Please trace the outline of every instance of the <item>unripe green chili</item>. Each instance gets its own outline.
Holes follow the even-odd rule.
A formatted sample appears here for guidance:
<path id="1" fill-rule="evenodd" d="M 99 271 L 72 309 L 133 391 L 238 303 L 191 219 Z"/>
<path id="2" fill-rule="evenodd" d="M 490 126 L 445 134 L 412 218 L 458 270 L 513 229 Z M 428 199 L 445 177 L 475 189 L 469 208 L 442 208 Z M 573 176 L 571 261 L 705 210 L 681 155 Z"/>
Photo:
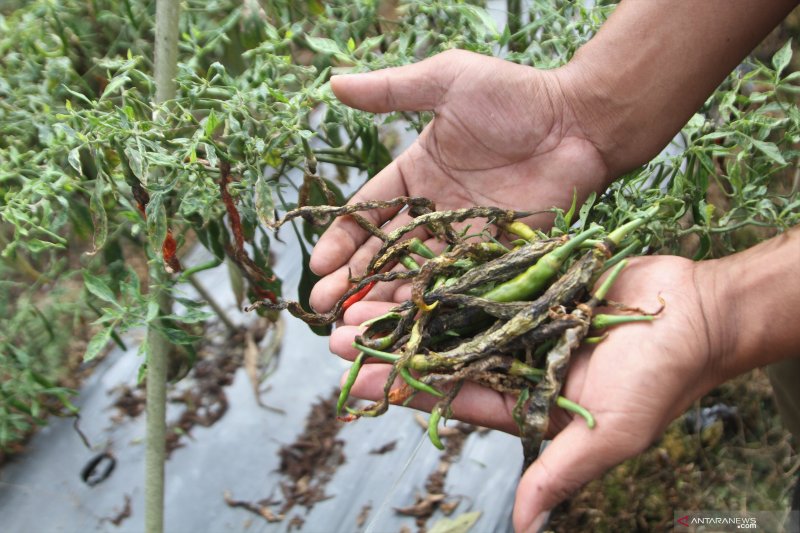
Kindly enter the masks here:
<path id="1" fill-rule="evenodd" d="M 418 238 L 415 237 L 411 239 L 408 247 L 409 251 L 427 259 L 432 259 L 436 257 L 436 254 L 426 245 Z"/>
<path id="2" fill-rule="evenodd" d="M 523 301 L 528 300 L 537 295 L 545 288 L 574 250 L 586 240 L 601 232 L 602 228 L 598 226 L 594 226 L 577 235 L 562 245 L 541 257 L 534 265 L 512 279 L 483 294 L 482 297 L 490 300 L 502 302 Z"/>
<path id="3" fill-rule="evenodd" d="M 414 389 L 430 394 L 437 397 L 443 397 L 445 395 L 433 387 L 418 380 L 412 376 L 408 368 L 401 366 L 399 369 L 399 373 L 406 383 Z"/>
<path id="4" fill-rule="evenodd" d="M 438 424 L 441 418 L 441 411 L 437 405 L 432 411 L 428 423 L 428 435 L 431 442 L 435 447 L 441 450 L 444 450 L 444 446 L 439 437 L 438 430 Z"/>
<path id="5" fill-rule="evenodd" d="M 348 376 L 343 385 L 337 401 L 336 410 L 336 416 L 339 416 L 348 398 L 353 385 L 366 358 L 366 355 L 362 350 L 355 359 L 349 371 Z"/>
<path id="6" fill-rule="evenodd" d="M 593 317 L 591 323 L 591 327 L 595 329 L 600 329 L 632 322 L 647 322 L 655 320 L 656 316 L 650 315 L 620 315 L 598 314 Z"/>
<path id="7" fill-rule="evenodd" d="M 587 409 L 580 405 L 567 399 L 562 396 L 558 396 L 556 402 L 557 406 L 565 410 L 576 414 L 582 417 L 586 422 L 589 429 L 593 429 L 596 425 L 594 417 Z"/>

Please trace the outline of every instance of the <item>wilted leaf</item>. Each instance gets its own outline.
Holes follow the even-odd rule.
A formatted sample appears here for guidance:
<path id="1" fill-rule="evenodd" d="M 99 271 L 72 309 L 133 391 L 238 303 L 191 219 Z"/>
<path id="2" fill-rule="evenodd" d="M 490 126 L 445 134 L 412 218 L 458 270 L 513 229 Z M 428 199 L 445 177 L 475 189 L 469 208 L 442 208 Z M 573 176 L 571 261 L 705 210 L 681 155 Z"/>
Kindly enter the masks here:
<path id="1" fill-rule="evenodd" d="M 237 307 L 241 309 L 245 296 L 245 283 L 241 272 L 238 266 L 227 257 L 225 260 L 233 292 L 237 303 Z"/>
<path id="2" fill-rule="evenodd" d="M 268 227 L 275 223 L 275 204 L 273 194 L 273 187 L 262 174 L 256 181 L 255 190 L 255 205 L 257 217 L 262 224 Z"/>
<path id="3" fill-rule="evenodd" d="M 443 518 L 434 524 L 428 533 L 466 533 L 471 530 L 481 515 L 481 511 L 475 511 L 473 512 L 465 513 L 454 518 Z"/>
<path id="4" fill-rule="evenodd" d="M 107 239 L 108 227 L 108 223 L 106 211 L 103 202 L 103 180 L 97 179 L 95 185 L 90 201 L 90 211 L 94 228 L 93 237 L 93 249 L 86 254 L 93 255 L 103 247 Z"/>
<path id="5" fill-rule="evenodd" d="M 163 204 L 163 195 L 160 193 L 154 193 L 151 197 L 146 209 L 147 229 L 148 240 L 151 249 L 157 256 L 161 256 L 162 245 L 167 234 L 167 221 L 166 210 Z"/>

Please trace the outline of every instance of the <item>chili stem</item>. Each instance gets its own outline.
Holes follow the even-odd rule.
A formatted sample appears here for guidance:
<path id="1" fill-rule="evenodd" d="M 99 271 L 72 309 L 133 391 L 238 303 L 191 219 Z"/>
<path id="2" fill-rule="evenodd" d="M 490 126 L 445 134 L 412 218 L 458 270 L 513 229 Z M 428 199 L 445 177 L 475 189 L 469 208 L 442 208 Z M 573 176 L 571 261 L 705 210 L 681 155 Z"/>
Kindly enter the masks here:
<path id="1" fill-rule="evenodd" d="M 589 429 L 593 429 L 596 424 L 593 415 L 585 408 L 577 403 L 573 402 L 562 396 L 557 396 L 556 405 L 561 408 L 584 418 Z"/>

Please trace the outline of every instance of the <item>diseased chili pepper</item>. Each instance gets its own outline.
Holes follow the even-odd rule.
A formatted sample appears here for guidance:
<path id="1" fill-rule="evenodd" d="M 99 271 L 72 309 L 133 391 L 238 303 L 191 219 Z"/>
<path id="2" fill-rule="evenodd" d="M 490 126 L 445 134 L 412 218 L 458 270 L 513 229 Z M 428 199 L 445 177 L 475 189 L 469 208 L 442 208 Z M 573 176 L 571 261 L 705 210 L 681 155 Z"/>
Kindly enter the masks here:
<path id="1" fill-rule="evenodd" d="M 465 381 L 518 397 L 512 414 L 520 429 L 526 465 L 536 457 L 553 408 L 559 407 L 584 418 L 590 429 L 597 423 L 588 409 L 559 395 L 573 354 L 578 347 L 595 340 L 586 336 L 591 326 L 602 327 L 630 321 L 653 320 L 653 315 L 595 315 L 595 309 L 604 303 L 607 293 L 625 265 L 624 257 L 640 248 L 649 240 L 631 234 L 646 224 L 659 208 L 655 207 L 609 232 L 595 225 L 575 235 L 547 238 L 541 233 L 514 221 L 525 213 L 480 207 L 437 213 L 431 203 L 418 199 L 405 198 L 387 202 L 372 202 L 341 208 L 327 206 L 302 208 L 290 214 L 310 220 L 328 220 L 334 216 L 356 216 L 358 210 L 408 204 L 413 221 L 388 233 L 364 220 L 359 225 L 384 243 L 366 268 L 328 314 L 302 312 L 297 302 L 264 303 L 267 308 L 286 309 L 311 324 L 334 321 L 356 302 L 363 300 L 379 281 L 412 280 L 412 297 L 383 315 L 362 324 L 364 331 L 352 345 L 359 351 L 342 388 L 336 412 L 348 411 L 345 420 L 382 415 L 390 404 L 407 403 L 420 391 L 441 398 L 433 409 L 427 429 L 431 443 L 442 449 L 438 426 L 443 417 L 451 417 L 451 404 Z M 344 405 L 366 359 L 375 358 L 390 365 L 381 400 L 360 410 Z M 486 228 L 468 235 L 467 229 L 458 234 L 450 225 L 471 218 L 486 218 L 489 223 L 531 240 L 509 250 Z M 410 232 L 424 225 L 430 234 L 447 242 L 447 249 L 437 256 L 417 238 L 408 238 Z M 408 269 L 383 272 L 398 261 Z M 593 290 L 600 275 L 609 269 L 609 276 Z M 421 267 L 414 259 L 419 256 L 427 260 Z M 637 309 L 624 308 L 629 312 L 645 313 Z M 567 224 L 575 205 L 565 217 Z"/>
<path id="2" fill-rule="evenodd" d="M 342 307 L 342 311 L 344 312 L 354 304 L 360 301 L 367 296 L 367 295 L 375 285 L 378 282 L 374 281 L 371 281 L 357 292 L 349 297 L 343 302 Z"/>

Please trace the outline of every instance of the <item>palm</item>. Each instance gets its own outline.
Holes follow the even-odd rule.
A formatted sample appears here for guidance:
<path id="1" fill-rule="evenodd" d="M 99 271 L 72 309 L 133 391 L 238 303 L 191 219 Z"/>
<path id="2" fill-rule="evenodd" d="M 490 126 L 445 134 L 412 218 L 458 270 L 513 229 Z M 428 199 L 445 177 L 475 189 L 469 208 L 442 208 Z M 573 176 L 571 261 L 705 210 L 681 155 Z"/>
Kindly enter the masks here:
<path id="1" fill-rule="evenodd" d="M 353 202 L 402 196 L 420 196 L 432 199 L 440 210 L 479 205 L 489 205 L 534 211 L 569 205 L 575 191 L 580 199 L 605 185 L 608 171 L 597 149 L 585 137 L 575 123 L 555 74 L 469 53 L 455 51 L 441 56 L 435 71 L 438 81 L 420 80 L 420 84 L 429 83 L 430 87 L 407 87 L 411 96 L 385 82 L 366 84 L 358 83 L 347 89 L 338 82 L 335 87 L 345 103 L 375 111 L 434 108 L 436 115 L 414 144 L 353 196 Z M 348 288 L 350 272 L 361 272 L 380 243 L 348 218 L 335 221 L 318 243 L 312 256 L 311 268 L 324 277 L 312 291 L 311 304 L 320 311 L 328 310 Z M 408 216 L 394 211 L 368 212 L 374 223 L 392 228 L 408 221 Z M 545 216 L 532 219 L 534 224 L 545 225 L 552 221 Z M 404 81 L 398 79 L 397 83 L 402 89 Z"/>
<path id="2" fill-rule="evenodd" d="M 568 205 L 575 186 L 583 196 L 603 183 L 607 171 L 597 150 L 573 124 L 571 115 L 558 91 L 557 84 L 551 74 L 504 62 L 467 56 L 470 60 L 463 67 L 468 74 L 455 75 L 458 81 L 450 87 L 444 102 L 437 110 L 436 117 L 416 142 L 398 161 L 399 174 L 408 193 L 437 200 L 441 208 L 454 208 L 472 205 L 492 205 L 532 210 Z"/>
<path id="3" fill-rule="evenodd" d="M 612 329 L 607 338 L 594 348 L 584 347 L 574 356 L 561 394 L 587 408 L 595 417 L 597 426 L 590 430 L 583 421 L 557 408 L 552 412 L 549 437 L 556 440 L 526 472 L 518 489 L 515 522 L 528 523 L 534 518 L 524 514 L 531 509 L 549 509 L 569 494 L 542 494 L 536 484 L 553 472 L 568 472 L 575 481 L 593 479 L 612 466 L 640 452 L 652 443 L 670 421 L 681 413 L 696 399 L 726 378 L 713 365 L 715 348 L 694 279 L 695 265 L 690 261 L 675 257 L 655 257 L 637 258 L 622 272 L 608 299 L 647 310 L 657 310 L 662 299 L 664 308 L 658 319 L 649 323 L 631 323 Z M 511 414 L 517 398 L 467 383 L 452 404 L 454 418 L 514 433 L 516 428 Z M 364 302 L 352 307 L 345 317 L 346 326 L 337 329 L 331 338 L 331 350 L 346 358 L 355 357 L 355 351 L 350 345 L 361 321 L 386 309 L 390 303 Z M 361 398 L 380 399 L 388 371 L 387 364 L 366 365 L 351 392 Z M 421 409 L 431 409 L 435 398 L 420 398 L 411 405 Z M 567 482 L 574 489 L 581 482 Z"/>

